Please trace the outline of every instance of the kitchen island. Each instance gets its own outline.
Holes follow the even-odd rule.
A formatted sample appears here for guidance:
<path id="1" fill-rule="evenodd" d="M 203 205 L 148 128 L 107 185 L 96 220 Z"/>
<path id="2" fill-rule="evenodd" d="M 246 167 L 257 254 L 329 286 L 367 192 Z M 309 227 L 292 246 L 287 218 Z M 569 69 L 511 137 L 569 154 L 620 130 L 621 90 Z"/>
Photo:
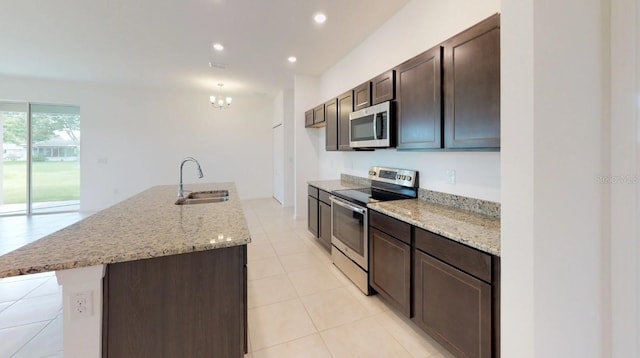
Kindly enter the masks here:
<path id="1" fill-rule="evenodd" d="M 63 289 L 64 315 L 64 357 L 175 357 L 242 357 L 246 349 L 246 246 L 250 241 L 250 236 L 234 183 L 188 184 L 189 190 L 229 190 L 229 201 L 192 205 L 175 205 L 177 187 L 173 185 L 154 187 L 68 227 L 0 257 L 0 277 L 6 277 L 54 270 Z"/>

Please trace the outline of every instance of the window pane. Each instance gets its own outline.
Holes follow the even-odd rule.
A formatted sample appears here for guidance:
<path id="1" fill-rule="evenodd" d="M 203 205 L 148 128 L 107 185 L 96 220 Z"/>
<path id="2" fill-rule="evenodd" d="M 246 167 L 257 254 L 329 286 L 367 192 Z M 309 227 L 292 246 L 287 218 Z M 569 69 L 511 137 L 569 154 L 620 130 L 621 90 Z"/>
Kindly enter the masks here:
<path id="1" fill-rule="evenodd" d="M 79 108 L 74 106 L 40 105 L 31 104 L 32 152 L 32 213 L 38 213 L 60 211 L 78 210 L 80 197 L 80 164 L 79 160 L 80 146 L 80 119 Z"/>

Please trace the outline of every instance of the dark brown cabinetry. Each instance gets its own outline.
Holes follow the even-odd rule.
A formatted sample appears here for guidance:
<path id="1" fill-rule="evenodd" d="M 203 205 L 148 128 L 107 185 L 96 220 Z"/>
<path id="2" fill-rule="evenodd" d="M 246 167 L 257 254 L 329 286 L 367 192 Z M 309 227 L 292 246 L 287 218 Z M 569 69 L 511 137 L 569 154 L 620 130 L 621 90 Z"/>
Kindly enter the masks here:
<path id="1" fill-rule="evenodd" d="M 320 242 L 329 251 L 331 243 L 331 208 L 330 193 L 310 185 L 308 187 L 308 229 Z"/>
<path id="2" fill-rule="evenodd" d="M 369 215 L 369 246 L 370 254 L 369 283 L 371 287 L 416 324 L 457 357 L 500 357 L 500 258 L 414 226 L 371 209 Z"/>
<path id="3" fill-rule="evenodd" d="M 319 228 L 318 238 L 320 239 L 320 243 L 324 245 L 326 249 L 330 249 L 331 241 L 331 207 L 330 194 L 322 190 L 319 190 L 319 210 L 318 214 Z"/>
<path id="4" fill-rule="evenodd" d="M 305 127 L 310 127 L 317 128 L 325 126 L 325 106 L 326 105 L 322 104 L 315 107 L 311 110 L 305 112 Z"/>
<path id="5" fill-rule="evenodd" d="M 319 211 L 318 200 L 318 189 L 312 186 L 308 186 L 308 230 L 316 237 L 318 237 L 319 229 L 319 219 L 318 215 Z"/>
<path id="6" fill-rule="evenodd" d="M 314 126 L 320 126 L 324 125 L 325 117 L 325 111 L 324 104 L 320 104 L 322 105 L 317 106 L 313 109 L 314 115 Z"/>
<path id="7" fill-rule="evenodd" d="M 325 129 L 325 149 L 328 151 L 338 151 L 338 102 L 337 98 L 336 98 L 324 103 Z"/>
<path id="8" fill-rule="evenodd" d="M 497 14 L 455 36 L 444 43 L 445 146 L 449 148 L 483 148 L 500 146 L 500 18 Z"/>
<path id="9" fill-rule="evenodd" d="M 408 317 L 411 317 L 411 230 L 410 225 L 374 211 L 370 211 L 369 247 L 370 253 L 369 284 L 374 289 Z"/>
<path id="10" fill-rule="evenodd" d="M 492 301 L 492 256 L 421 229 L 415 228 L 414 297 L 414 321 L 430 335 L 456 356 L 473 357 L 493 357 Z"/>
<path id="11" fill-rule="evenodd" d="M 246 245 L 112 264 L 108 265 L 103 282 L 103 327 L 102 357 L 243 357 L 246 350 L 247 285 L 246 276 Z"/>
<path id="12" fill-rule="evenodd" d="M 442 147 L 442 111 L 441 94 L 442 90 L 441 73 L 441 66 L 442 48 L 437 46 L 407 61 L 396 68 L 397 74 L 396 84 L 397 92 L 397 149 L 425 149 Z"/>
<path id="13" fill-rule="evenodd" d="M 339 96 L 337 101 L 338 115 L 338 150 L 343 151 L 351 151 L 349 133 L 349 115 L 353 110 L 353 91 L 350 90 L 346 92 Z"/>
<path id="14" fill-rule="evenodd" d="M 500 15 L 496 14 L 435 47 L 360 85 L 338 97 L 337 110 L 337 150 L 349 150 L 349 113 L 389 100 L 395 100 L 397 109 L 396 146 L 398 150 L 431 150 L 435 149 L 460 150 L 495 149 L 500 148 Z M 333 100 L 305 113 L 305 126 L 311 127 L 333 126 L 329 119 L 333 120 Z M 333 134 L 336 130 L 328 128 L 327 150 L 335 150 Z M 324 113 L 330 111 L 331 115 L 327 118 Z"/>
<path id="15" fill-rule="evenodd" d="M 372 88 L 372 105 L 378 104 L 387 101 L 395 99 L 395 70 L 389 70 L 371 80 Z"/>
<path id="16" fill-rule="evenodd" d="M 313 126 L 313 111 L 312 109 L 305 112 L 305 127 L 309 127 Z"/>
<path id="17" fill-rule="evenodd" d="M 354 105 L 354 111 L 362 109 L 371 106 L 371 83 L 372 82 L 368 81 L 358 86 L 353 89 L 354 102 L 353 107 Z"/>

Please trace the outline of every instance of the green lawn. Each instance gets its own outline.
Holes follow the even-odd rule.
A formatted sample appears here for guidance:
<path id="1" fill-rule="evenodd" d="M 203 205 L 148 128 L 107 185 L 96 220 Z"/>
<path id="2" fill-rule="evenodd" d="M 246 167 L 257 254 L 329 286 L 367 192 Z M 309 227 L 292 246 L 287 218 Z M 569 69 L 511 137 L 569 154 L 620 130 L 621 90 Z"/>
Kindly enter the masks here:
<path id="1" fill-rule="evenodd" d="M 39 202 L 52 201 L 79 200 L 80 196 L 80 164 L 77 162 L 33 162 L 33 202 Z M 2 192 L 4 204 L 26 203 L 26 161 L 3 161 L 3 190 Z"/>

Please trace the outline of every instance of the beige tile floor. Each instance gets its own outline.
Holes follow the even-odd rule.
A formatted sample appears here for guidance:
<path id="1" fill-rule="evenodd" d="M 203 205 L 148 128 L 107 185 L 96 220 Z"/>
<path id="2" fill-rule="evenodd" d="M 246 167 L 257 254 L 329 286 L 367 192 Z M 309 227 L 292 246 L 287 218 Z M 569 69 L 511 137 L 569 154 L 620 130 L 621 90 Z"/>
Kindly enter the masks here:
<path id="1" fill-rule="evenodd" d="M 248 251 L 249 352 L 246 358 L 288 357 L 452 357 L 449 353 L 400 314 L 389 308 L 379 296 L 365 296 L 338 270 L 332 265 L 328 253 L 306 229 L 306 220 L 294 220 L 291 208 L 283 208 L 272 199 L 242 201 L 252 238 Z M 0 279 L 0 357 L 62 357 L 61 293 L 53 272 L 14 278 Z M 82 218 L 81 214 L 55 214 L 46 216 L 0 218 L 0 234 L 5 247 L 15 247 L 43 236 Z"/>

